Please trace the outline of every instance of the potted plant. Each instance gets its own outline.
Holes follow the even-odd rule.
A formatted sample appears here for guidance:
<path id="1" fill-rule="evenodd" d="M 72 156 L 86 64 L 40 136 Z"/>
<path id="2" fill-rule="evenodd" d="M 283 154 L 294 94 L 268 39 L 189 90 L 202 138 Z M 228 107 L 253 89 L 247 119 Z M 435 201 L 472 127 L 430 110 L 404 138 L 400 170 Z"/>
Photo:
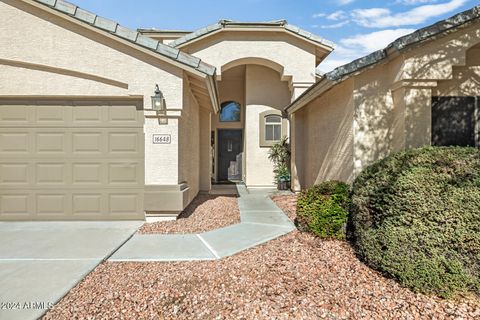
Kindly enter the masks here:
<path id="1" fill-rule="evenodd" d="M 287 137 L 284 137 L 277 143 L 272 146 L 268 154 L 269 160 L 273 162 L 274 166 L 274 173 L 275 181 L 279 190 L 288 190 L 290 187 L 291 176 L 290 171 L 290 157 L 291 155 L 289 142 Z"/>
<path id="2" fill-rule="evenodd" d="M 280 190 L 288 190 L 290 187 L 290 180 L 291 178 L 290 173 L 288 167 L 284 166 L 274 170 L 275 176 L 275 180 L 277 183 L 277 189 Z"/>

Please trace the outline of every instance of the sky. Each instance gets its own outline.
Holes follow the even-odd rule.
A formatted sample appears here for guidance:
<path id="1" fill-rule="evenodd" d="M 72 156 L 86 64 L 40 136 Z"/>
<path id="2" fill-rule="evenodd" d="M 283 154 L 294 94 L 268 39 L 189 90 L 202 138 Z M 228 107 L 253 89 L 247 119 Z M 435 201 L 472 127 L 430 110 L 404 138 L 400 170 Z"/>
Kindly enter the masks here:
<path id="1" fill-rule="evenodd" d="M 373 0 L 369 1 L 353 0 L 242 0 L 238 1 L 198 0 L 70 0 L 80 7 L 116 21 L 123 25 L 134 29 L 141 28 L 150 28 L 184 30 L 192 31 L 214 23 L 221 19 L 228 19 L 240 21 L 263 21 L 285 19 L 290 23 L 336 43 L 336 47 L 334 52 L 320 64 L 319 70 L 325 72 L 384 47 L 399 37 L 473 7 L 480 4 L 480 0 Z"/>

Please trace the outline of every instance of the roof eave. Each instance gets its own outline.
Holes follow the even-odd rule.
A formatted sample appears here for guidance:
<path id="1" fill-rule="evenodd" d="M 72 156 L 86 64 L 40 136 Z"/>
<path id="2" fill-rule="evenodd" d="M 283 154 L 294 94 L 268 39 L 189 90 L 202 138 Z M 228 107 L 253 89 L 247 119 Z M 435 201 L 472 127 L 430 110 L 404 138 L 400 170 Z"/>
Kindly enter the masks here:
<path id="1" fill-rule="evenodd" d="M 400 38 L 389 44 L 386 48 L 376 51 L 337 68 L 327 73 L 321 74 L 317 69 L 316 76 L 322 79 L 311 87 L 298 98 L 284 109 L 290 114 L 305 106 L 305 96 L 311 92 L 319 92 L 315 89 L 322 85 L 324 81 L 329 80 L 332 84 L 329 89 L 338 84 L 350 78 L 376 66 L 380 63 L 385 62 L 385 63 L 415 46 L 427 41 L 432 41 L 457 30 L 468 26 L 476 20 L 480 19 L 480 5 L 473 8 L 421 29 Z M 317 94 L 322 94 L 325 90 Z"/>
<path id="2" fill-rule="evenodd" d="M 216 71 L 215 67 L 209 65 L 201 61 L 200 59 L 182 52 L 179 50 L 163 44 L 156 40 L 142 35 L 138 32 L 124 27 L 114 21 L 96 15 L 68 2 L 61 0 L 24 0 L 25 3 L 41 10 L 46 11 L 59 17 L 107 37 L 121 43 L 146 53 L 194 74 L 204 77 L 214 75 Z"/>
<path id="3" fill-rule="evenodd" d="M 322 77 L 321 80 L 314 85 L 309 88 L 296 99 L 289 105 L 284 109 L 289 116 L 302 108 L 310 102 L 317 98 L 320 95 L 329 90 L 338 82 L 332 81 L 325 77 Z"/>
<path id="4" fill-rule="evenodd" d="M 284 20 L 280 20 L 279 22 L 261 22 L 257 23 L 247 22 L 234 22 L 226 20 L 220 20 L 218 23 L 210 25 L 178 39 L 169 44 L 176 48 L 182 48 L 225 30 L 230 31 L 242 31 L 275 32 L 284 32 L 300 39 L 306 41 L 327 52 L 333 51 L 334 47 L 333 42 L 329 41 L 297 27 L 289 24 Z"/>

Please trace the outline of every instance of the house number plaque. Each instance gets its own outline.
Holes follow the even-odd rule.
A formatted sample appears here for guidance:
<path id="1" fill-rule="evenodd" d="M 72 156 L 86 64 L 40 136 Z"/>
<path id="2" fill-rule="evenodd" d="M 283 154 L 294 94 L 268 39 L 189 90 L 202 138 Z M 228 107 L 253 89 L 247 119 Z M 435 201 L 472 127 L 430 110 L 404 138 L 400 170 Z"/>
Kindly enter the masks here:
<path id="1" fill-rule="evenodd" d="M 171 135 L 169 134 L 154 134 L 153 137 L 153 144 L 171 144 Z"/>

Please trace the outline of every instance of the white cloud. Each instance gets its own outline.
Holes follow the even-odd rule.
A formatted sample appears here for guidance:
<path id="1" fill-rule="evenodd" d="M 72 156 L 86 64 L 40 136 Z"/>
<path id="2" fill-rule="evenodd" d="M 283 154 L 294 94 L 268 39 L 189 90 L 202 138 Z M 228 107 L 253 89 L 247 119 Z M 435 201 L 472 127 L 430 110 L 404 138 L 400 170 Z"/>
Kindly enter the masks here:
<path id="1" fill-rule="evenodd" d="M 332 13 L 325 17 L 327 18 L 327 19 L 336 21 L 339 20 L 343 20 L 347 18 L 346 12 L 342 10 L 340 10 Z"/>
<path id="2" fill-rule="evenodd" d="M 360 52 L 365 52 L 369 53 L 383 48 L 396 39 L 407 34 L 411 33 L 415 31 L 414 29 L 393 29 L 389 30 L 384 30 L 370 33 L 366 34 L 361 34 L 351 37 L 340 40 L 340 43 L 345 46 L 351 48 L 356 48 Z"/>
<path id="3" fill-rule="evenodd" d="M 321 25 L 316 27 L 318 27 L 322 29 L 335 29 L 340 28 L 346 25 L 351 21 L 347 20 L 345 21 L 334 24 L 328 25 Z"/>
<path id="4" fill-rule="evenodd" d="M 327 16 L 327 14 L 325 13 L 315 13 L 317 14 L 313 14 L 312 17 L 313 18 L 321 18 Z"/>
<path id="5" fill-rule="evenodd" d="M 340 45 L 336 46 L 335 50 L 326 60 L 322 62 L 318 68 L 322 72 L 328 72 L 339 66 L 343 65 L 377 50 L 385 48 L 389 43 L 402 36 L 415 31 L 414 29 L 389 29 L 365 34 L 360 34 L 339 40 Z"/>
<path id="6" fill-rule="evenodd" d="M 431 18 L 439 16 L 452 11 L 460 7 L 468 1 L 466 0 L 452 0 L 445 3 L 419 6 L 408 11 L 399 13 L 392 13 L 390 9 L 382 8 L 358 9 L 352 11 L 351 15 L 353 20 L 362 27 L 377 28 L 396 27 L 408 25 L 413 25 L 420 24 Z"/>
<path id="7" fill-rule="evenodd" d="M 331 71 L 336 68 L 340 66 L 344 65 L 352 61 L 353 60 L 347 59 L 343 59 L 340 57 L 335 57 L 339 55 L 337 55 L 333 53 L 328 57 L 318 66 L 317 71 L 318 69 L 321 73 L 325 73 Z"/>
<path id="8" fill-rule="evenodd" d="M 434 3 L 439 1 L 437 0 L 396 0 L 395 4 L 396 3 L 398 4 L 409 5 L 413 5 L 429 3 Z"/>
<path id="9" fill-rule="evenodd" d="M 341 5 L 347 5 L 354 2 L 356 0 L 337 0 L 337 3 Z"/>

